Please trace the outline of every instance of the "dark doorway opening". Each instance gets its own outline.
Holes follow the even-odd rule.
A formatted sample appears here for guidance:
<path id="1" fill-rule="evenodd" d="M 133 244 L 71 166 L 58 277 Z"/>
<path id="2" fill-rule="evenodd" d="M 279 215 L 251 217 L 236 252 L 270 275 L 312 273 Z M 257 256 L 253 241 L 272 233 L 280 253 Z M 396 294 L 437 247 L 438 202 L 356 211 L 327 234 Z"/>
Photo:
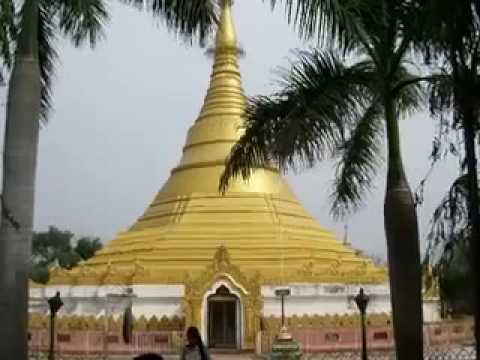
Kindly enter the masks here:
<path id="1" fill-rule="evenodd" d="M 208 297 L 208 345 L 212 348 L 220 348 L 233 349 L 237 348 L 237 315 L 238 297 L 230 293 L 229 289 L 222 285 L 222 286 L 217 289 L 216 293 Z"/>

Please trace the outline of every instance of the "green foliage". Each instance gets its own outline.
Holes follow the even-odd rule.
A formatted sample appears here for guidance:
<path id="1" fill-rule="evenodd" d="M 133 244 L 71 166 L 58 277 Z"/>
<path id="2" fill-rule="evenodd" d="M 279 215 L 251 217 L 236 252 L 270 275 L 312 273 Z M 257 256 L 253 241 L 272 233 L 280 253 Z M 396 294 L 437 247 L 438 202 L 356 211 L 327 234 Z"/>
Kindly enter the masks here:
<path id="1" fill-rule="evenodd" d="M 73 246 L 74 235 L 72 232 L 58 229 L 52 226 L 45 232 L 34 233 L 32 244 L 32 256 L 31 279 L 42 284 L 48 282 L 48 269 L 54 266 L 70 269 L 77 265 L 80 261 L 89 259 L 94 256 L 95 252 L 101 249 L 102 245 L 99 238 L 81 237 Z"/>
<path id="2" fill-rule="evenodd" d="M 81 259 L 86 260 L 92 257 L 96 252 L 102 248 L 102 244 L 99 238 L 82 237 L 78 240 L 74 249 L 75 253 L 79 255 Z"/>
<path id="3" fill-rule="evenodd" d="M 60 267 L 69 268 L 75 265 L 75 259 L 71 256 L 72 251 L 71 241 L 75 235 L 69 231 L 63 231 L 51 226 L 47 232 L 37 233 L 34 234 L 32 244 L 32 254 L 34 258 L 34 263 L 45 266 L 49 266 L 57 262 Z"/>
<path id="4" fill-rule="evenodd" d="M 48 267 L 37 264 L 33 264 L 30 270 L 30 279 L 35 282 L 39 284 L 44 284 L 48 283 L 49 279 L 49 271 Z"/>

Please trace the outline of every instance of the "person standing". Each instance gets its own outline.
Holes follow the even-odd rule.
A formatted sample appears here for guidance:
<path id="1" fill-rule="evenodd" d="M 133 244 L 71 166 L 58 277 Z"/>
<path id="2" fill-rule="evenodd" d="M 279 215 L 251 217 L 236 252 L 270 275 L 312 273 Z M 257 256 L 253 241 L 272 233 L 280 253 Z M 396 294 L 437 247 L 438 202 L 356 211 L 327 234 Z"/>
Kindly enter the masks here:
<path id="1" fill-rule="evenodd" d="M 180 360 L 210 360 L 210 355 L 209 357 L 208 351 L 204 345 L 199 332 L 198 328 L 192 326 L 188 328 L 186 333 L 187 343 L 184 347 L 181 356 Z"/>

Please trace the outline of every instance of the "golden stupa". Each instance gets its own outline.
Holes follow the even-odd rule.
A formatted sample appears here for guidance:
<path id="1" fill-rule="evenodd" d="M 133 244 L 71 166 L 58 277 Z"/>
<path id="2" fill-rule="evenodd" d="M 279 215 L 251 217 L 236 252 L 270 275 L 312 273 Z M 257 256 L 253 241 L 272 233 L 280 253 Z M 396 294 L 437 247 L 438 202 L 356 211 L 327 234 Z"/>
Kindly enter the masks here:
<path id="1" fill-rule="evenodd" d="M 224 169 L 224 162 L 231 148 L 239 138 L 246 97 L 243 91 L 238 63 L 239 49 L 232 19 L 231 5 L 229 0 L 223 2 L 219 26 L 213 51 L 214 62 L 210 85 L 200 114 L 188 132 L 180 164 L 171 171 L 171 175 L 144 213 L 128 231 L 121 233 L 92 258 L 70 271 L 59 269 L 52 270 L 49 285 L 172 284 L 184 283 L 209 268 L 211 274 L 226 264 L 234 267 L 237 274 L 242 273 L 245 279 L 254 279 L 261 284 L 304 283 L 384 283 L 387 273 L 334 237 L 333 233 L 319 225 L 302 206 L 278 171 L 271 169 L 257 170 L 247 182 L 237 179 L 225 194 L 218 193 L 219 179 Z M 216 261 L 218 268 L 212 269 L 212 261 Z M 222 271 L 229 272 L 224 266 Z"/>

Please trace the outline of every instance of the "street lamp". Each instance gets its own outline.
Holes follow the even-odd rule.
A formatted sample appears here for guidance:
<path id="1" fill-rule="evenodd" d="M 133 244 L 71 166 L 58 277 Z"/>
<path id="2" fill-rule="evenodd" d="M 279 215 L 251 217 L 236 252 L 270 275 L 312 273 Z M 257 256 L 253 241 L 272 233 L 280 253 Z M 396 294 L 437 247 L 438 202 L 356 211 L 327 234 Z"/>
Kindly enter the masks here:
<path id="1" fill-rule="evenodd" d="M 289 332 L 285 323 L 285 297 L 290 295 L 291 293 L 290 289 L 286 288 L 282 289 L 278 289 L 274 291 L 276 296 L 281 298 L 281 329 L 278 338 L 282 340 L 291 340 L 292 338 Z"/>
<path id="2" fill-rule="evenodd" d="M 366 331 L 366 311 L 370 298 L 364 292 L 364 288 L 360 288 L 359 293 L 355 296 L 354 300 L 360 312 L 361 316 L 361 320 L 362 342 L 362 351 L 361 360 L 367 360 L 367 354 Z"/>
<path id="3" fill-rule="evenodd" d="M 50 311 L 50 342 L 49 355 L 48 360 L 55 360 L 54 348 L 55 342 L 55 318 L 57 313 L 63 305 L 63 301 L 62 301 L 60 296 L 60 292 L 57 291 L 55 296 L 48 299 L 48 303 Z"/>

